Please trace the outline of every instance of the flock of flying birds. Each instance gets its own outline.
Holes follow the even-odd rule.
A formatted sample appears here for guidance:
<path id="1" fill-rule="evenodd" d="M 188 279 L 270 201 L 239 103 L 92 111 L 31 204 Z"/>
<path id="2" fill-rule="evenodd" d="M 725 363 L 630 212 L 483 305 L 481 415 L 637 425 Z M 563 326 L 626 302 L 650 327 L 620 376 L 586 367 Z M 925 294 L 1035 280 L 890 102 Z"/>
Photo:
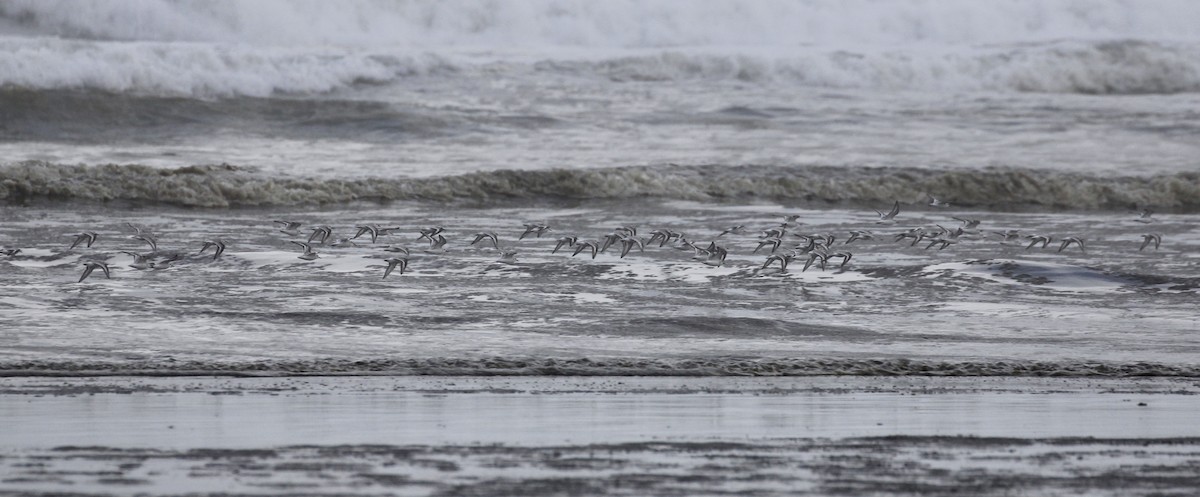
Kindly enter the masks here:
<path id="1" fill-rule="evenodd" d="M 925 244 L 925 248 L 942 250 L 963 240 L 978 239 L 990 234 L 999 236 L 1001 244 L 1046 248 L 1055 240 L 1050 235 L 1024 234 L 1017 230 L 985 232 L 979 229 L 980 220 L 954 217 L 961 225 L 951 229 L 938 225 L 934 228 L 918 227 L 883 236 L 869 230 L 852 230 L 847 238 L 839 244 L 835 233 L 799 233 L 793 231 L 800 216 L 790 215 L 776 226 L 760 230 L 754 254 L 768 248 L 762 270 L 777 264 L 784 273 L 793 261 L 804 260 L 802 272 L 815 266 L 823 270 L 832 259 L 843 269 L 854 256 L 845 247 L 856 241 L 892 235 L 894 242 L 908 241 L 910 246 Z M 693 253 L 693 259 L 710 266 L 722 266 L 730 252 L 717 242 L 726 235 L 746 235 L 752 231 L 740 224 L 724 230 L 706 244 L 694 242 L 681 233 L 668 229 L 654 229 L 647 237 L 639 235 L 635 226 L 622 226 L 597 239 L 584 239 L 576 235 L 559 236 L 551 253 L 571 251 L 571 257 L 589 253 L 592 259 L 611 248 L 620 246 L 620 257 L 624 259 L 634 248 L 643 252 L 647 245 L 668 246 Z M 297 258 L 310 261 L 320 257 L 313 244 L 342 246 L 366 236 L 374 245 L 380 237 L 401 232 L 403 228 L 365 224 L 355 226 L 356 233 L 350 238 L 333 238 L 334 227 L 322 225 L 310 228 L 306 241 L 288 240 L 303 252 Z M 148 245 L 150 252 L 121 251 L 134 259 L 129 267 L 138 270 L 159 270 L 171 267 L 185 258 L 180 251 L 160 251 L 157 238 L 146 229 L 127 223 L 133 234 L 126 237 Z M 418 230 L 417 242 L 428 242 L 421 252 L 432 254 L 444 253 L 448 240 L 441 225 Z M 502 248 L 500 238 L 495 231 L 475 233 L 469 246 L 485 246 L 489 244 L 501 254 L 499 262 L 515 262 L 518 251 L 512 248 Z M 407 270 L 412 250 L 404 245 L 387 245 L 383 250 L 397 255 L 382 260 L 387 264 L 382 275 L 385 279 L 398 268 L 401 275 Z M 200 241 L 201 247 L 195 257 L 202 256 L 212 249 L 212 262 L 220 258 L 230 242 L 222 237 Z M 111 279 L 111 266 L 103 260 L 87 260 L 78 282 L 83 282 L 97 269 Z M 95 231 L 66 235 L 74 238 L 68 250 L 81 246 L 91 248 L 100 237 Z M 526 223 L 518 241 L 530 236 L 538 238 L 553 229 L 543 223 Z M 303 237 L 301 222 L 278 220 L 279 232 L 292 237 Z M 901 208 L 898 200 L 888 212 L 876 210 L 879 225 L 894 225 Z M 1071 236 L 1059 239 L 1058 253 L 1074 246 L 1086 254 L 1085 239 Z M 1163 241 L 1160 233 L 1142 234 L 1141 252 L 1152 245 L 1156 251 Z M 1153 211 L 1146 209 L 1141 211 L 1136 221 L 1151 224 Z M 4 248 L 0 253 L 9 258 L 19 257 L 21 248 Z M 930 207 L 946 207 L 950 205 L 930 196 Z"/>

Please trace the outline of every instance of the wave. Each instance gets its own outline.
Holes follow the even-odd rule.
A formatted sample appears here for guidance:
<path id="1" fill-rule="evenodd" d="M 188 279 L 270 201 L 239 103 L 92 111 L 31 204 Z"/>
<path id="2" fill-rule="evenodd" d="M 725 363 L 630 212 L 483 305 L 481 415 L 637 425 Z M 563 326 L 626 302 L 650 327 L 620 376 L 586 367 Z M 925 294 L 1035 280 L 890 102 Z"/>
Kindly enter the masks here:
<path id="1" fill-rule="evenodd" d="M 530 60 L 494 60 L 449 53 L 333 48 L 283 48 L 149 42 L 116 43 L 37 38 L 0 38 L 0 88 L 32 90 L 89 90 L 161 97 L 211 99 L 218 98 L 317 95 L 371 85 L 392 84 L 416 77 L 458 78 L 464 80 L 507 78 L 581 77 L 603 82 L 630 82 L 733 81 L 808 87 L 932 91 L 980 91 L 1103 94 L 1162 94 L 1200 91 L 1200 43 L 1172 43 L 1131 40 L 1044 43 L 968 49 L 870 50 L 792 48 L 780 53 L 660 50 L 607 53 L 601 56 L 583 56 L 573 53 L 535 56 Z"/>
<path id="2" fill-rule="evenodd" d="M 666 165 L 592 169 L 502 170 L 441 177 L 409 179 L 397 178 L 331 179 L 274 176 L 254 169 L 222 164 L 167 169 L 140 165 L 69 165 L 32 161 L 0 165 L 0 202 L 23 203 L 34 201 L 127 202 L 195 207 L 283 206 L 395 200 L 487 202 L 518 200 L 615 200 L 645 197 L 709 201 L 766 199 L 794 201 L 886 205 L 895 201 L 921 203 L 931 194 L 961 206 L 1003 210 L 1035 208 L 1089 209 L 1127 209 L 1134 205 L 1189 211 L 1200 209 L 1200 173 L 1183 173 L 1138 177 L 1114 177 L 1020 169 L 993 169 L 966 171 L 846 166 L 792 166 Z"/>
<path id="3" fill-rule="evenodd" d="M 61 361 L 21 361 L 0 363 L 0 376 L 196 376 L 398 375 L 465 376 L 888 376 L 992 376 L 1015 377 L 1200 377 L 1200 366 L 1141 362 L 1129 363 L 1004 361 L 938 361 L 899 359 L 772 359 L 716 358 L 691 359 L 488 357 L 484 358 L 366 359 L 328 359 L 240 362 L 194 361 L 77 362 Z"/>
<path id="4" fill-rule="evenodd" d="M 430 47 L 456 46 L 505 48 L 518 47 L 650 48 L 693 46 L 778 46 L 824 45 L 842 48 L 860 45 L 1017 43 L 1069 39 L 1105 39 L 1200 40 L 1200 14 L 1192 0 L 1075 0 L 1068 2 L 1047 2 L 1040 0 L 1008 0 L 1001 2 L 958 2 L 847 0 L 841 1 L 795 0 L 662 0 L 654 2 L 567 0 L 534 0 L 487 2 L 348 0 L 333 4 L 320 0 L 229 0 L 201 2 L 166 0 L 115 2 L 101 0 L 8 0 L 0 3 L 0 18 L 7 22 L 6 31 L 26 35 L 95 40 L 225 43 L 265 46 L 332 45 Z"/>

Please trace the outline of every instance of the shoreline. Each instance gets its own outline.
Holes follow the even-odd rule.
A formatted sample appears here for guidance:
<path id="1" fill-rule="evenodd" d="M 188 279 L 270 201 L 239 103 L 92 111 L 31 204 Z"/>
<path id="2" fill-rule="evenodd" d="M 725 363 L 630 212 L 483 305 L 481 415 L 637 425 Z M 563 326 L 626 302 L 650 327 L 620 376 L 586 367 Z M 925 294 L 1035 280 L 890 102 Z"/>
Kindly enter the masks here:
<path id="1" fill-rule="evenodd" d="M 81 378 L 14 377 L 0 380 L 0 475 L 5 495 L 45 495 L 65 492 L 114 495 L 306 494 L 505 495 L 862 495 L 1063 495 L 1186 495 L 1200 484 L 1200 433 L 1191 422 L 1200 406 L 1200 380 L 1178 378 L 818 377 L 448 377 L 342 376 L 266 378 L 108 377 Z"/>

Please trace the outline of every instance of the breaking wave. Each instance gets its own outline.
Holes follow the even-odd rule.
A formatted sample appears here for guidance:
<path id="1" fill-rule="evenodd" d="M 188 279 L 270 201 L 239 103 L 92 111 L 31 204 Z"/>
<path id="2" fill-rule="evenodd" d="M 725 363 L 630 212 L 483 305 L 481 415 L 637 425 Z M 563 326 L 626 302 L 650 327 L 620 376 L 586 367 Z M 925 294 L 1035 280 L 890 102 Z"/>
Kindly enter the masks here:
<path id="1" fill-rule="evenodd" d="M 0 38 L 0 88 L 35 90 L 94 90 L 152 96 L 193 98 L 266 97 L 282 95 L 313 95 L 431 75 L 469 79 L 507 77 L 568 76 L 615 82 L 673 82 L 693 80 L 719 80 L 829 88 L 930 91 L 981 91 L 1096 94 L 1163 94 L 1200 91 L 1200 45 L 1129 40 L 1055 43 L 970 49 L 886 50 L 833 50 L 800 46 L 775 55 L 752 52 L 637 51 L 608 54 L 602 57 L 540 56 L 531 62 L 483 60 L 446 53 L 332 48 L 269 48 L 199 44 L 87 42 L 69 40 Z"/>
<path id="2" fill-rule="evenodd" d="M 168 376 L 214 376 L 384 375 L 479 376 L 828 376 L 832 375 L 867 376 L 993 376 L 1016 377 L 1200 377 L 1200 367 L 1192 365 L 1176 365 L 1140 362 L 1135 363 L 998 361 L 985 362 L 912 360 L 906 359 L 771 359 L 715 358 L 667 360 L 663 359 L 519 358 L 491 357 L 487 358 L 366 359 L 362 360 L 328 359 L 284 361 L 232 362 L 183 361 L 83 362 L 29 361 L 0 363 L 0 376 L 92 376 L 115 375 Z"/>
<path id="3" fill-rule="evenodd" d="M 479 172 L 456 176 L 408 179 L 396 178 L 330 179 L 276 176 L 232 165 L 207 165 L 168 169 L 137 165 L 67 165 L 34 161 L 0 165 L 0 199 L 11 204 L 37 201 L 126 202 L 197 207 L 277 206 L 404 200 L 429 201 L 588 200 L 625 199 L 643 197 L 711 201 L 760 199 L 880 205 L 894 201 L 923 203 L 929 194 L 958 205 L 999 210 L 1034 208 L 1099 209 L 1126 209 L 1135 205 L 1190 211 L 1200 209 L 1200 173 L 1183 173 L 1138 177 L 1109 177 L 1026 169 L 946 170 L 844 166 L 784 166 L 668 165 L 596 169 L 508 170 Z"/>
<path id="4" fill-rule="evenodd" d="M 1190 0 L 1085 0 L 1049 3 L 1036 0 L 985 2 L 869 1 L 714 0 L 642 2 L 594 2 L 582 0 L 536 0 L 524 2 L 392 2 L 367 0 L 338 2 L 336 7 L 322 1 L 246 1 L 182 2 L 159 0 L 139 2 L 11 0 L 0 5 L 0 86 L 30 89 L 85 89 L 192 98 L 316 94 L 432 73 L 460 74 L 468 78 L 517 77 L 532 70 L 585 75 L 616 81 L 676 81 L 694 78 L 729 79 L 844 88 L 1121 94 L 1200 92 L 1200 12 Z"/>

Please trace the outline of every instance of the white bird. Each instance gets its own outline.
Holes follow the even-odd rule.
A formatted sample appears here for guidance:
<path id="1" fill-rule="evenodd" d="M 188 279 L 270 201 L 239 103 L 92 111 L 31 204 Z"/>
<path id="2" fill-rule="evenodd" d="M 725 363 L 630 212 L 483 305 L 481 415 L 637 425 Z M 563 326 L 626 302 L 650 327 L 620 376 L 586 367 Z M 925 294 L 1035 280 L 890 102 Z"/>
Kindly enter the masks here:
<path id="1" fill-rule="evenodd" d="M 320 243 L 324 244 L 328 238 L 332 235 L 332 227 L 328 226 L 319 226 L 312 228 L 312 234 L 308 238 L 307 242 L 311 243 L 318 238 Z"/>
<path id="2" fill-rule="evenodd" d="M 279 232 L 292 236 L 300 236 L 299 229 L 303 223 L 283 220 L 276 220 L 272 223 L 280 224 L 281 228 Z"/>
<path id="3" fill-rule="evenodd" d="M 205 240 L 199 254 L 204 254 L 207 249 L 211 247 L 215 248 L 212 260 L 217 260 L 222 255 L 226 248 L 227 242 L 223 239 L 219 238 L 215 238 L 211 240 Z"/>
<path id="4" fill-rule="evenodd" d="M 1143 251 L 1149 244 L 1153 243 L 1155 250 L 1158 250 L 1160 246 L 1162 240 L 1161 239 L 1162 235 L 1157 233 L 1151 233 L 1142 235 L 1143 241 L 1138 251 Z"/>
<path id="5" fill-rule="evenodd" d="M 143 270 L 154 268 L 154 266 L 151 260 L 152 256 L 148 254 L 139 254 L 135 252 L 125 251 L 122 252 L 133 257 L 134 259 L 133 263 L 128 266 L 134 269 Z"/>
<path id="6" fill-rule="evenodd" d="M 498 242 L 498 235 L 494 232 L 481 232 L 475 234 L 475 238 L 469 245 L 473 246 L 483 240 L 488 240 L 492 243 L 494 248 L 499 249 Z"/>
<path id="7" fill-rule="evenodd" d="M 1060 247 L 1057 252 L 1061 252 L 1072 244 L 1076 244 L 1080 247 L 1081 251 L 1086 254 L 1086 250 L 1084 240 L 1080 238 L 1076 237 L 1063 238 Z"/>
<path id="8" fill-rule="evenodd" d="M 93 261 L 88 261 L 83 264 L 85 268 L 78 282 L 81 282 L 90 276 L 95 269 L 101 269 L 107 278 L 111 278 L 109 266 L 106 263 Z"/>
<path id="9" fill-rule="evenodd" d="M 1154 211 L 1150 209 L 1144 209 L 1139 212 L 1139 217 L 1134 220 L 1137 222 L 1149 224 L 1154 222 L 1154 220 L 1151 216 L 1153 215 Z"/>
<path id="10" fill-rule="evenodd" d="M 81 243 L 86 242 L 86 247 L 90 248 L 98 237 L 97 233 L 89 231 L 65 236 L 74 236 L 75 238 L 69 249 L 73 249 Z"/>
<path id="11" fill-rule="evenodd" d="M 523 233 L 520 235 L 519 240 L 523 240 L 527 236 L 532 233 L 535 237 L 540 238 L 544 232 L 552 230 L 548 225 L 535 223 L 527 223 L 523 225 L 525 229 Z"/>
<path id="12" fill-rule="evenodd" d="M 301 247 L 304 251 L 302 255 L 297 257 L 304 260 L 315 260 L 320 256 L 313 250 L 312 246 L 308 243 L 303 242 L 291 241 L 291 243 L 295 244 Z"/>
<path id="13" fill-rule="evenodd" d="M 384 260 L 388 263 L 383 276 L 384 280 L 399 266 L 401 276 L 404 273 L 408 266 L 408 258 L 389 258 Z"/>
<path id="14" fill-rule="evenodd" d="M 898 201 L 896 201 L 891 209 L 886 213 L 876 210 L 875 211 L 879 216 L 878 224 L 891 224 L 895 222 L 895 218 L 900 211 L 900 205 Z"/>

